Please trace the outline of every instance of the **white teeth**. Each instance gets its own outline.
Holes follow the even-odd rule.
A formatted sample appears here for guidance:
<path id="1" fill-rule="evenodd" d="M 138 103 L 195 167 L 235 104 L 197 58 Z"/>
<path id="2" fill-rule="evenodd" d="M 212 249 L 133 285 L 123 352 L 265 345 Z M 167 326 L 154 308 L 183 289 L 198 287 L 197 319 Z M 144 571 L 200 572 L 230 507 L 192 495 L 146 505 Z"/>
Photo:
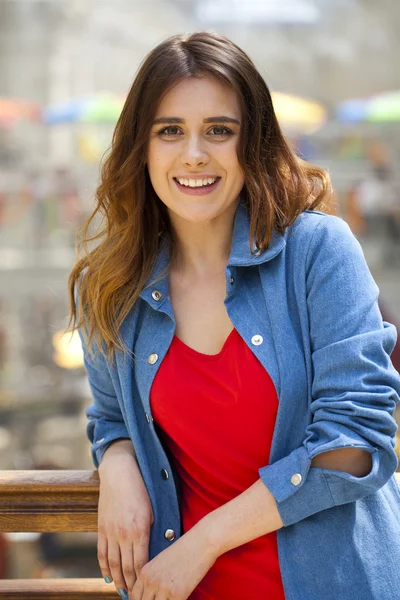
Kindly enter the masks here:
<path id="1" fill-rule="evenodd" d="M 190 187 L 201 187 L 205 185 L 213 184 L 216 180 L 218 178 L 214 178 L 194 179 L 187 179 L 177 178 L 177 181 L 182 185 Z"/>

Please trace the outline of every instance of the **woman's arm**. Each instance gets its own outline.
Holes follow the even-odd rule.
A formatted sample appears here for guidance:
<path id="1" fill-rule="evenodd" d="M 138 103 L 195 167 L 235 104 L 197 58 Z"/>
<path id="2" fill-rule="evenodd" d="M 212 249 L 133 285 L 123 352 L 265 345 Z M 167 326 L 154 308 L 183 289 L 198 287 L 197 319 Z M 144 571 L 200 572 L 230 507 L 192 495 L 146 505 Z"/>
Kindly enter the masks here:
<path id="1" fill-rule="evenodd" d="M 208 514 L 194 528 L 193 534 L 198 535 L 204 538 L 208 547 L 212 548 L 213 555 L 217 557 L 230 550 L 283 527 L 283 523 L 278 510 L 274 497 L 260 478 L 250 487 L 234 499 Z M 311 467 L 317 467 L 345 471 L 357 477 L 363 477 L 369 473 L 372 465 L 371 456 L 368 452 L 356 449 L 340 449 L 318 455 L 312 460 Z"/>
<path id="2" fill-rule="evenodd" d="M 360 499 L 382 487 L 396 470 L 397 460 L 393 447 L 396 428 L 393 413 L 400 395 L 400 378 L 389 358 L 396 340 L 395 327 L 382 320 L 377 301 L 379 290 L 370 273 L 360 246 L 345 222 L 333 216 L 323 216 L 315 230 L 308 248 L 305 275 L 313 377 L 310 407 L 312 422 L 305 430 L 303 443 L 289 454 L 259 469 L 260 480 L 240 495 L 199 522 L 199 528 L 208 535 L 217 548 L 231 548 L 264 534 L 295 523 L 323 510 Z"/>
<path id="3" fill-rule="evenodd" d="M 114 457 L 126 456 L 131 457 L 137 462 L 136 454 L 131 440 L 124 438 L 118 438 L 110 443 L 103 455 L 103 457 L 98 469 L 99 474 L 100 478 L 103 471 L 106 465 L 114 461 Z"/>
<path id="4" fill-rule="evenodd" d="M 94 357 L 88 352 L 84 336 L 80 327 L 78 331 L 81 341 L 84 360 L 84 364 L 92 394 L 93 403 L 86 409 L 85 414 L 88 419 L 86 430 L 87 436 L 92 445 L 91 450 L 93 465 L 98 468 L 106 451 L 114 441 L 124 439 L 129 441 L 130 437 L 122 415 L 106 359 L 99 351 Z M 79 288 L 75 289 L 75 303 L 79 314 Z"/>
<path id="5" fill-rule="evenodd" d="M 394 448 L 394 438 L 397 428 L 393 415 L 400 393 L 400 377 L 389 359 L 396 341 L 396 327 L 382 320 L 378 304 L 379 289 L 370 272 L 360 245 L 345 222 L 335 216 L 323 215 L 308 242 L 299 240 L 307 253 L 304 270 L 305 284 L 305 304 L 302 309 L 308 322 L 312 372 L 309 407 L 311 422 L 305 429 L 303 442 L 288 454 L 259 469 L 259 476 L 276 500 L 283 525 L 288 526 L 321 511 L 358 500 L 382 488 L 394 473 L 398 463 Z M 346 450 L 364 450 L 370 454 L 371 468 L 363 477 L 353 475 L 349 464 L 344 470 L 319 465 L 317 457 L 329 451 Z"/>

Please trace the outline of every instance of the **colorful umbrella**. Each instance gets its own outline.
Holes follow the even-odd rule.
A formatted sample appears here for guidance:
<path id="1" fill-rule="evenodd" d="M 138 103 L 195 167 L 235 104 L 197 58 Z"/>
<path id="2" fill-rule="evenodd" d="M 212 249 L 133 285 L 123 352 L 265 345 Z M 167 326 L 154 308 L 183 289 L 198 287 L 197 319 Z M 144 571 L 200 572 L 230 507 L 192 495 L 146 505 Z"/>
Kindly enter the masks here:
<path id="1" fill-rule="evenodd" d="M 33 120 L 38 118 L 40 113 L 38 105 L 30 101 L 8 98 L 0 97 L 0 127 L 6 128 L 11 126 L 20 120 L 25 119 Z"/>
<path id="2" fill-rule="evenodd" d="M 367 115 L 367 100 L 358 99 L 354 99 L 343 102 L 339 105 L 336 111 L 336 117 L 339 121 L 344 122 L 359 122 L 365 120 Z"/>
<path id="3" fill-rule="evenodd" d="M 103 93 L 81 98 L 72 99 L 66 102 L 52 105 L 45 108 L 42 113 L 42 119 L 44 123 L 51 125 L 61 123 L 73 122 L 90 123 L 112 123 L 116 122 L 121 112 L 125 100 L 120 96 L 107 93 Z"/>
<path id="4" fill-rule="evenodd" d="M 373 122 L 387 122 L 400 121 L 400 91 L 396 91 L 388 93 L 376 95 L 369 100 L 367 108 L 367 120 Z"/>
<path id="5" fill-rule="evenodd" d="M 344 122 L 372 122 L 379 123 L 400 121 L 400 91 L 393 91 L 372 96 L 362 99 L 356 99 L 347 101 L 340 104 L 336 111 L 336 116 L 339 121 Z"/>
<path id="6" fill-rule="evenodd" d="M 109 123 L 117 122 L 123 107 L 125 99 L 119 96 L 109 95 L 105 94 L 92 99 L 86 106 L 85 111 L 80 120 L 87 123 L 98 123 L 102 122 Z"/>

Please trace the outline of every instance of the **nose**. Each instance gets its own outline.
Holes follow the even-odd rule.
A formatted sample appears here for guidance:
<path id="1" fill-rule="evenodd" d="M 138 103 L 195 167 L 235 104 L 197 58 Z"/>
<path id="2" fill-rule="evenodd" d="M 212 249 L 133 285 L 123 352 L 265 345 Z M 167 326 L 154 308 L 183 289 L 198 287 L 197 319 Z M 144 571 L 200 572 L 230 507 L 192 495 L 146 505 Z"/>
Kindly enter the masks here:
<path id="1" fill-rule="evenodd" d="M 192 167 L 197 166 L 203 166 L 209 162 L 209 156 L 201 140 L 196 136 L 194 136 L 189 139 L 185 145 L 181 155 L 181 161 L 183 165 Z"/>

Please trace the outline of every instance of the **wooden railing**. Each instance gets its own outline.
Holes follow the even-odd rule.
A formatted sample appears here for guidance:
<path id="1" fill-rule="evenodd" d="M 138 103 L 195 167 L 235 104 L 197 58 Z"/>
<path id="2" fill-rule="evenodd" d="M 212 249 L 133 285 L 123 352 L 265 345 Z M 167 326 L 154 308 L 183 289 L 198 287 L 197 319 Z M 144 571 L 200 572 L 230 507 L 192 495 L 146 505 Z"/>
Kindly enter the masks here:
<path id="1" fill-rule="evenodd" d="M 64 471 L 37 470 L 29 471 L 11 471 L 0 471 L 0 532 L 97 532 L 97 513 L 99 490 L 99 479 L 97 471 L 68 470 Z M 120 599 L 113 583 L 108 584 L 101 578 L 71 579 L 28 579 L 0 580 L 0 600 L 22 599 L 49 600 L 87 600 Z"/>
<path id="2" fill-rule="evenodd" d="M 0 532 L 97 532 L 97 512 L 99 489 L 99 479 L 97 471 L 38 471 L 0 471 Z M 113 584 L 106 584 L 102 578 L 87 579 L 83 578 L 73 579 L 28 579 L 0 580 L 0 600 L 30 599 L 41 600 L 88 600 L 121 599 Z M 400 473 L 396 473 L 396 477 L 400 485 Z"/>

